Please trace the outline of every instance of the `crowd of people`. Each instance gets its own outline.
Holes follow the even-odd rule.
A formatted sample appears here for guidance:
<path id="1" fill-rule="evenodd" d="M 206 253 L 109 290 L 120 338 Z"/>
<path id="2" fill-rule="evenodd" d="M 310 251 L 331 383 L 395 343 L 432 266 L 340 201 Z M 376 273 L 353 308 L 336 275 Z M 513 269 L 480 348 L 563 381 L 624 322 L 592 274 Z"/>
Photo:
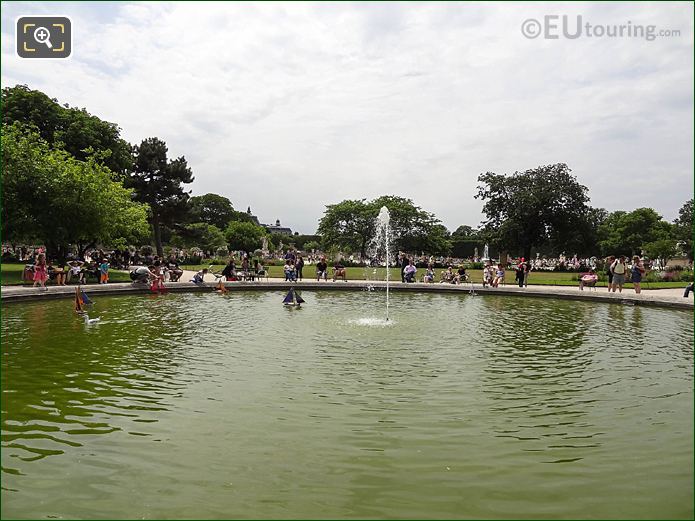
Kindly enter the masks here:
<path id="1" fill-rule="evenodd" d="M 90 277 L 95 279 L 100 284 L 108 283 L 111 264 L 106 257 L 91 259 L 87 261 L 76 259 L 72 259 L 66 262 L 55 262 L 51 260 L 46 260 L 46 253 L 42 251 L 36 253 L 31 264 L 26 264 L 23 276 L 24 280 L 34 281 L 33 287 L 38 287 L 42 290 L 46 290 L 46 283 L 50 281 L 59 286 L 65 286 L 70 283 L 85 284 Z"/>
<path id="2" fill-rule="evenodd" d="M 133 282 L 146 282 L 161 288 L 166 281 L 177 282 L 183 273 L 178 261 L 187 253 L 183 250 L 174 251 L 167 257 L 159 257 L 150 253 L 126 250 L 106 252 L 100 249 L 87 250 L 82 257 L 70 255 L 65 263 L 47 260 L 45 248 L 28 249 L 23 248 L 14 253 L 30 263 L 25 266 L 24 279 L 33 281 L 33 286 L 45 291 L 47 282 L 51 281 L 60 286 L 72 283 L 83 284 L 92 279 L 101 284 L 108 284 L 110 268 L 114 267 L 119 269 L 130 268 L 130 277 Z M 635 293 L 640 294 L 642 281 L 651 265 L 638 256 L 611 256 L 603 260 L 594 257 L 586 259 L 573 258 L 568 260 L 562 256 L 556 260 L 511 259 L 506 263 L 496 263 L 487 259 L 482 266 L 482 287 L 498 287 L 506 284 L 506 273 L 510 270 L 514 272 L 514 282 L 520 287 L 527 287 L 530 271 L 559 267 L 579 272 L 578 283 L 580 291 L 587 287 L 595 288 L 599 279 L 599 273 L 604 273 L 607 280 L 608 292 L 621 293 L 626 283 L 632 283 Z M 411 256 L 399 251 L 394 263 L 400 270 L 402 283 L 422 282 L 426 283 L 459 284 L 472 281 L 463 261 L 447 264 L 436 274 L 437 264 L 444 259 Z M 291 248 L 283 254 L 283 272 L 285 281 L 294 282 L 304 280 L 304 270 L 307 265 L 314 265 L 316 280 L 329 280 L 329 265 L 325 255 L 304 254 Z M 223 277 L 227 281 L 254 280 L 264 276 L 268 278 L 268 271 L 258 259 L 250 259 L 248 253 L 238 252 L 240 263 L 236 263 L 237 254 L 231 254 L 220 274 L 212 273 L 219 279 Z M 339 260 L 333 263 L 331 275 L 333 281 L 340 280 L 347 281 L 346 264 L 339 255 Z M 361 263 L 367 266 L 385 265 L 382 259 L 361 259 Z M 191 281 L 202 282 L 209 269 L 200 269 Z M 418 263 L 426 262 L 422 278 L 418 280 Z M 3 247 L 3 256 L 8 252 Z"/>

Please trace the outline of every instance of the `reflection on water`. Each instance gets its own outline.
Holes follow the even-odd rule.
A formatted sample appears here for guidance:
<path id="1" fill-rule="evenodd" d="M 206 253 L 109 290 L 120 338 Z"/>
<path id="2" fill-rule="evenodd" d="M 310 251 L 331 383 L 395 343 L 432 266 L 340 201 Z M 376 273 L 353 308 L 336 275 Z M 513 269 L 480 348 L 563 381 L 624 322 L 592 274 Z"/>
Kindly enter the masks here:
<path id="1" fill-rule="evenodd" d="M 240 518 L 245 517 L 383 517 L 460 518 L 693 517 L 692 314 L 645 308 L 517 298 L 394 294 L 389 324 L 383 320 L 383 293 L 303 293 L 307 305 L 290 313 L 281 304 L 283 293 L 235 292 L 224 295 L 199 294 L 99 299 L 92 315 L 102 317 L 98 325 L 86 328 L 66 300 L 3 307 L 2 416 L 3 517 L 29 518 L 64 517 Z"/>

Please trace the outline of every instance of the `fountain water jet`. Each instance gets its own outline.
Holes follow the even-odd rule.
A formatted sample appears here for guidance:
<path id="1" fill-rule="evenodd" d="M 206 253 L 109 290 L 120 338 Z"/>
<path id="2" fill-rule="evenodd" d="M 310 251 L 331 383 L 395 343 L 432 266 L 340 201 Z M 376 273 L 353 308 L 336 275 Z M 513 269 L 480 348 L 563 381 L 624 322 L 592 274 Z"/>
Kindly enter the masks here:
<path id="1" fill-rule="evenodd" d="M 389 261 L 390 241 L 389 237 L 390 215 L 388 208 L 384 206 L 381 208 L 377 218 L 377 233 L 376 237 L 377 253 L 379 249 L 379 245 L 383 243 L 383 246 L 385 250 L 386 274 L 386 321 L 389 321 Z"/>

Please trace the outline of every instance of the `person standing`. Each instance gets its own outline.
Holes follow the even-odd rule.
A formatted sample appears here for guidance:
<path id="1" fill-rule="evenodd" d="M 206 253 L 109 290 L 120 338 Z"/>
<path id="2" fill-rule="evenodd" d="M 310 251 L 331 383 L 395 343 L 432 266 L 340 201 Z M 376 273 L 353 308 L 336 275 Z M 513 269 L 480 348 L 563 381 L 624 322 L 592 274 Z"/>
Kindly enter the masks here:
<path id="1" fill-rule="evenodd" d="M 625 261 L 626 260 L 625 256 L 620 256 L 619 259 L 614 261 L 611 265 L 611 270 L 613 275 L 612 282 L 612 291 L 616 293 L 616 287 L 621 294 L 625 280 L 625 276 L 627 271 L 627 267 Z"/>
<path id="2" fill-rule="evenodd" d="M 303 279 L 303 268 L 305 263 L 303 258 L 302 255 L 298 254 L 295 263 L 296 278 L 300 281 Z"/>
<path id="3" fill-rule="evenodd" d="M 631 269 L 631 282 L 633 283 L 636 295 L 641 293 L 641 283 L 642 277 L 646 271 L 642 262 L 638 256 L 633 256 L 633 263 Z"/>
<path id="4" fill-rule="evenodd" d="M 106 258 L 103 258 L 100 265 L 99 264 L 100 280 L 100 284 L 107 284 L 109 279 L 109 264 Z"/>
<path id="5" fill-rule="evenodd" d="M 226 281 L 231 281 L 236 280 L 236 271 L 235 267 L 234 258 L 230 256 L 227 264 L 221 272 L 221 276 L 225 277 Z"/>
<path id="6" fill-rule="evenodd" d="M 521 288 L 523 287 L 525 267 L 525 263 L 523 257 L 520 262 L 518 264 L 515 271 L 515 278 L 517 282 L 519 287 Z"/>
<path id="7" fill-rule="evenodd" d="M 37 284 L 40 284 L 40 290 L 47 291 L 45 284 L 48 277 L 48 269 L 46 261 L 45 253 L 39 253 L 36 259 L 36 262 L 34 266 L 34 282 L 33 287 L 36 287 Z"/>
<path id="8" fill-rule="evenodd" d="M 615 262 L 615 256 L 609 256 L 607 259 L 606 263 L 607 269 L 606 269 L 608 293 L 612 291 L 613 274 L 612 267 L 613 262 Z"/>
<path id="9" fill-rule="evenodd" d="M 527 260 L 525 263 L 524 277 L 523 280 L 523 286 L 526 287 L 528 286 L 528 280 L 529 274 L 532 268 L 532 265 L 531 260 Z"/>

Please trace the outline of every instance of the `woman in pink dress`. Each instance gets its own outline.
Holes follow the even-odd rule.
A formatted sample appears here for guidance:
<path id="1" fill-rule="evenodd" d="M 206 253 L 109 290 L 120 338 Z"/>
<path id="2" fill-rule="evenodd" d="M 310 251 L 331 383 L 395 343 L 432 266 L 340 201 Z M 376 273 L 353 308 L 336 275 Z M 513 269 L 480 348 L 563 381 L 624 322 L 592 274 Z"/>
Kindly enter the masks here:
<path id="1" fill-rule="evenodd" d="M 48 277 L 48 271 L 45 254 L 41 253 L 37 256 L 37 260 L 34 266 L 34 282 L 33 287 L 36 287 L 37 283 L 40 284 L 41 289 L 47 290 L 45 283 Z"/>

